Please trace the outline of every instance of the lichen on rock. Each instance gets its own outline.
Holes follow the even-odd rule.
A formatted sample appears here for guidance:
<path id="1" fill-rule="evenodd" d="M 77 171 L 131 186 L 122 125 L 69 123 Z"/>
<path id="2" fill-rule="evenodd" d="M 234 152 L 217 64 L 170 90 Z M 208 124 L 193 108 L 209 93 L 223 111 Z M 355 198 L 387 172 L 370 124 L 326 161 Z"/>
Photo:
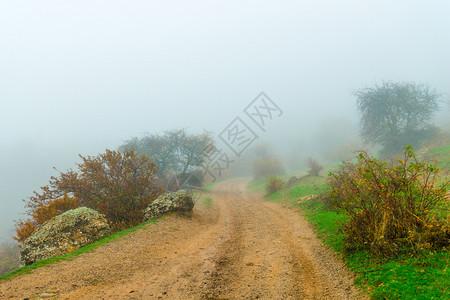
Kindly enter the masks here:
<path id="1" fill-rule="evenodd" d="M 81 207 L 76 209 L 70 210 L 49 220 L 44 223 L 29 237 L 22 244 L 20 253 L 22 263 L 29 265 L 41 260 L 70 253 L 86 245 L 90 244 L 111 234 L 110 228 L 104 216 L 92 209 Z"/>
<path id="2" fill-rule="evenodd" d="M 164 194 L 150 204 L 144 212 L 144 222 L 171 212 L 179 211 L 184 212 L 189 212 L 193 210 L 194 204 L 191 194 L 184 190 L 181 190 L 176 192 Z"/>

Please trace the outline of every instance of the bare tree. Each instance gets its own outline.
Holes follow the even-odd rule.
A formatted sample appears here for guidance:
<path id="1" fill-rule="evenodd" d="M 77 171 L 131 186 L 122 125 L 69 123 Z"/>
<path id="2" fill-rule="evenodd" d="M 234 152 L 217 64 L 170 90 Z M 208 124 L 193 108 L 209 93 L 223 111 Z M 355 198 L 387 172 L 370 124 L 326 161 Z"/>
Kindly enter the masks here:
<path id="1" fill-rule="evenodd" d="M 425 85 L 412 83 L 400 83 L 389 81 L 373 87 L 357 90 L 354 94 L 357 98 L 357 106 L 361 116 L 361 135 L 365 142 L 372 144 L 378 144 L 384 147 L 387 152 L 394 153 L 410 143 L 416 143 L 427 136 L 426 132 L 429 127 L 429 120 L 433 113 L 437 111 L 439 107 L 438 102 L 440 95 Z"/>

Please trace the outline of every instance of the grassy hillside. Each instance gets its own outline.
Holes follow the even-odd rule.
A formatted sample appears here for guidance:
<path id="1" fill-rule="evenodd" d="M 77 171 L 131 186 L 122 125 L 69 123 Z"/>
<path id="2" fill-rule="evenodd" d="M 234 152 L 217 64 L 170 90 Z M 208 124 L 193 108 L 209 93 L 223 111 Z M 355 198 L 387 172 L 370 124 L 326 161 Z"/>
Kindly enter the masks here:
<path id="1" fill-rule="evenodd" d="M 437 160 L 437 164 L 438 166 L 441 170 L 442 174 L 446 177 L 450 176 L 450 147 L 449 145 L 441 147 L 435 148 L 430 149 L 425 153 L 424 158 L 428 160 Z"/>
<path id="2" fill-rule="evenodd" d="M 373 299 L 450 299 L 450 281 L 449 270 L 450 257 L 448 249 L 435 251 L 423 250 L 414 254 L 402 255 L 388 260 L 373 255 L 366 251 L 359 250 L 352 253 L 346 253 L 344 249 L 344 234 L 341 229 L 342 223 L 346 221 L 346 217 L 343 213 L 329 209 L 319 197 L 312 198 L 306 197 L 315 194 L 319 194 L 327 189 L 326 177 L 303 177 L 295 186 L 286 188 L 266 197 L 267 200 L 288 203 L 294 207 L 298 208 L 315 227 L 318 237 L 322 239 L 326 245 L 341 255 L 350 270 L 356 274 L 355 282 L 370 294 Z M 437 159 L 443 175 L 440 179 L 443 181 L 450 173 L 450 146 L 429 149 L 425 155 L 426 159 Z M 254 191 L 264 191 L 264 182 L 251 182 L 250 189 Z"/>

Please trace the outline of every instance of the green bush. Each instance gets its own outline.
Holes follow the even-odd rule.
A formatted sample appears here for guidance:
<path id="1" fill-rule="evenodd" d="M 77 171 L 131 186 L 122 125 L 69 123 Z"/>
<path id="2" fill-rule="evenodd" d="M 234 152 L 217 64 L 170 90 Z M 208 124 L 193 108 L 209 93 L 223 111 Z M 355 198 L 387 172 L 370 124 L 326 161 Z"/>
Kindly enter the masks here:
<path id="1" fill-rule="evenodd" d="M 283 188 L 284 184 L 285 184 L 283 180 L 280 178 L 275 176 L 271 176 L 267 182 L 265 188 L 266 191 L 268 195 L 270 195 Z"/>
<path id="2" fill-rule="evenodd" d="M 345 245 L 346 250 L 365 248 L 382 255 L 393 255 L 403 251 L 416 250 L 420 248 L 432 249 L 447 247 L 450 243 L 450 233 L 448 211 L 440 215 L 448 218 L 437 218 L 434 210 L 448 199 L 446 184 L 438 185 L 436 177 L 440 171 L 435 162 L 421 162 L 417 160 L 412 148 L 408 145 L 405 149 L 403 158 L 391 163 L 375 159 L 364 152 L 360 153 L 356 163 L 346 163 L 338 170 L 330 174 L 329 182 L 331 189 L 329 197 L 335 206 L 345 211 L 348 216 L 348 220 L 342 228 L 346 232 Z"/>

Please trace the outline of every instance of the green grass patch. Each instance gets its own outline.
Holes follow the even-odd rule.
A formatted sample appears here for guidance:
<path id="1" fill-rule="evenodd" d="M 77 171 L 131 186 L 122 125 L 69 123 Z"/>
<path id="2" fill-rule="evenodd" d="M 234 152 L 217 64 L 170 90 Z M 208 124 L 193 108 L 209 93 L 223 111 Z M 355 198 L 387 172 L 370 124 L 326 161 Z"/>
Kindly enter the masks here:
<path id="1" fill-rule="evenodd" d="M 322 193 L 327 189 L 326 178 L 322 177 L 310 176 L 305 177 L 301 178 L 299 184 L 295 186 L 290 188 L 288 192 L 290 197 L 293 198 L 305 197 L 306 196 Z"/>
<path id="2" fill-rule="evenodd" d="M 266 192 L 265 191 L 265 185 L 267 181 L 268 180 L 254 180 L 250 182 L 249 182 L 248 186 L 248 190 L 254 193 Z"/>
<path id="3" fill-rule="evenodd" d="M 309 199 L 298 204 L 302 209 L 308 221 L 314 225 L 317 234 L 325 243 L 327 245 L 339 253 L 343 253 L 344 248 L 344 244 L 343 240 L 344 236 L 340 229 L 342 224 L 346 220 L 346 216 L 337 212 L 325 209 L 323 203 L 315 199 Z"/>
<path id="4" fill-rule="evenodd" d="M 280 202 L 285 201 L 286 193 L 281 190 L 279 190 L 272 194 L 268 195 L 265 196 L 266 199 L 270 201 L 276 202 Z"/>
<path id="5" fill-rule="evenodd" d="M 430 149 L 425 153 L 424 157 L 428 160 L 432 160 L 437 159 L 437 164 L 438 166 L 441 170 L 442 174 L 446 175 L 450 175 L 450 146 L 444 146 L 442 147 L 434 148 Z"/>
<path id="6" fill-rule="evenodd" d="M 287 181 L 292 177 L 296 177 L 298 178 L 303 177 L 308 175 L 308 172 L 305 170 L 301 171 L 298 171 L 292 172 L 282 175 L 276 176 L 280 178 L 281 178 L 286 181 Z"/>
<path id="7" fill-rule="evenodd" d="M 448 271 L 449 257 L 449 251 L 424 251 L 412 256 L 403 256 L 387 261 L 381 261 L 364 252 L 360 252 L 352 254 L 346 257 L 347 264 L 357 275 L 356 282 L 363 286 L 370 292 L 373 299 L 449 299 L 450 292 L 449 289 L 450 283 Z"/>
<path id="8" fill-rule="evenodd" d="M 274 201 L 277 202 L 289 200 L 289 199 L 294 200 L 301 197 L 322 193 L 327 189 L 326 178 L 317 176 L 305 176 L 300 179 L 298 185 L 291 187 L 288 189 L 285 188 L 274 193 L 269 195 L 265 195 L 265 198 L 270 201 Z M 265 186 L 268 180 L 253 180 L 248 185 L 248 190 L 254 193 L 265 193 Z M 289 196 L 288 198 L 287 193 Z"/>
<path id="9" fill-rule="evenodd" d="M 205 185 L 203 188 L 204 190 L 209 191 L 213 190 L 216 184 L 217 183 L 210 183 L 212 184 Z"/>
<path id="10" fill-rule="evenodd" d="M 210 197 L 207 197 L 203 198 L 203 204 L 204 206 L 209 208 L 210 206 L 211 208 L 212 203 L 212 199 Z"/>
<path id="11" fill-rule="evenodd" d="M 34 269 L 35 269 L 51 264 L 61 261 L 65 261 L 73 259 L 81 254 L 91 252 L 100 246 L 109 243 L 118 239 L 122 237 L 126 236 L 135 231 L 142 228 L 148 224 L 156 224 L 158 220 L 165 218 L 164 216 L 162 217 L 153 219 L 146 222 L 138 225 L 134 227 L 118 232 L 100 240 L 93 243 L 85 246 L 75 251 L 62 256 L 55 257 L 40 261 L 37 262 L 29 266 L 25 266 L 0 276 L 0 282 L 6 281 L 21 275 L 26 274 L 32 273 Z"/>
<path id="12" fill-rule="evenodd" d="M 438 183 L 444 184 L 450 181 L 450 146 L 439 147 L 430 149 L 425 153 L 424 158 L 426 160 L 437 160 L 437 164 L 441 171 L 441 175 L 438 179 Z M 433 210 L 440 219 L 446 219 L 449 208 L 449 201 L 445 201 L 438 204 L 437 208 Z M 447 186 L 448 190 L 450 190 L 450 186 Z"/>

